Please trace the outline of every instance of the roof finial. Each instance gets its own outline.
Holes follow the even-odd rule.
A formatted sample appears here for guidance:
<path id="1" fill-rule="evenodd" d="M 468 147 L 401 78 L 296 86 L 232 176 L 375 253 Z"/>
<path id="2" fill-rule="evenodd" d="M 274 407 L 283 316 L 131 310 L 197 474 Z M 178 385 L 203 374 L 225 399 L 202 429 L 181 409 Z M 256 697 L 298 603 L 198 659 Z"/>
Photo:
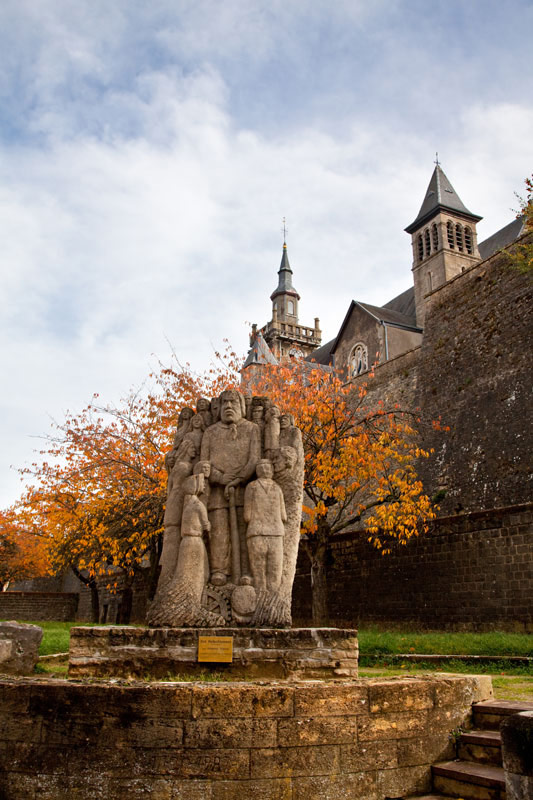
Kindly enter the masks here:
<path id="1" fill-rule="evenodd" d="M 281 230 L 282 230 L 283 234 L 283 242 L 285 248 L 286 246 L 286 239 L 288 231 L 287 227 L 286 226 L 286 219 L 287 218 L 283 217 L 283 226 Z"/>
<path id="2" fill-rule="evenodd" d="M 440 164 L 438 157 L 438 152 L 436 152 L 436 158 L 434 163 L 435 163 L 437 167 L 441 165 Z"/>

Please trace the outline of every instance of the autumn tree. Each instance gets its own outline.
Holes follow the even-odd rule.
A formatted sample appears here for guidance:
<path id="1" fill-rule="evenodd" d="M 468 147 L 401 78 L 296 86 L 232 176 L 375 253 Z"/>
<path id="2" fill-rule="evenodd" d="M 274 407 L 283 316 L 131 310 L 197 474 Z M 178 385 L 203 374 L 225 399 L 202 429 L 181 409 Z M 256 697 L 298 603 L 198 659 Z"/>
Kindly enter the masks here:
<path id="1" fill-rule="evenodd" d="M 121 622 L 129 621 L 133 581 L 141 566 L 149 562 L 152 591 L 155 587 L 160 552 L 167 477 L 164 465 L 164 454 L 169 450 L 179 412 L 184 406 L 194 406 L 198 396 L 212 396 L 238 383 L 240 364 L 228 349 L 205 374 L 196 374 L 187 364 L 184 368 L 176 361 L 169 367 L 161 366 L 150 376 L 151 390 L 132 393 L 116 406 L 102 404 L 98 396 L 79 414 L 67 414 L 63 421 L 53 423 L 53 433 L 46 438 L 40 461 L 24 471 L 30 483 L 18 505 L 19 513 L 26 515 L 28 534 L 43 536 L 51 562 L 58 572 L 70 568 L 91 589 L 93 620 L 98 620 L 98 581 L 104 578 L 110 587 L 121 591 Z"/>
<path id="2" fill-rule="evenodd" d="M 0 590 L 6 590 L 11 582 L 20 581 L 31 578 L 45 576 L 50 573 L 50 564 L 43 536 L 29 531 L 24 516 L 13 507 L 0 512 Z"/>
<path id="3" fill-rule="evenodd" d="M 284 413 L 291 413 L 302 432 L 305 451 L 304 508 L 301 546 L 309 559 L 311 570 L 313 624 L 320 625 L 328 624 L 326 556 L 327 547 L 334 535 L 346 530 L 360 528 L 370 543 L 384 554 L 389 553 L 393 540 L 405 545 L 409 538 L 427 530 L 427 524 L 435 515 L 431 502 L 424 492 L 416 471 L 416 461 L 429 455 L 421 446 L 416 417 L 397 408 L 385 409 L 381 403 L 370 409 L 366 404 L 367 384 L 345 383 L 339 374 L 302 361 L 262 368 L 259 377 L 253 375 L 253 391 L 268 395 Z"/>
<path id="4" fill-rule="evenodd" d="M 507 259 L 511 266 L 523 273 L 531 275 L 533 272 L 533 243 L 531 235 L 533 232 L 533 173 L 530 177 L 526 178 L 524 182 L 527 196 L 523 197 L 515 193 L 519 204 L 519 208 L 517 212 L 517 218 L 523 218 L 524 222 L 524 232 L 531 234 L 525 241 L 523 240 L 506 251 Z"/>

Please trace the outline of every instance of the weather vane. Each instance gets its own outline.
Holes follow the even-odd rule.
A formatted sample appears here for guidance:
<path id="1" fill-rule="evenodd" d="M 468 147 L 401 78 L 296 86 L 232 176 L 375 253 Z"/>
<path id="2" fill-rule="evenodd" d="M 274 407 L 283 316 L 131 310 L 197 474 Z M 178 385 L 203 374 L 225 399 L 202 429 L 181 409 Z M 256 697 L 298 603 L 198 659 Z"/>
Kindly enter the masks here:
<path id="1" fill-rule="evenodd" d="M 440 166 L 440 164 L 438 156 L 438 152 L 436 152 L 436 158 L 434 163 L 438 166 Z"/>
<path id="2" fill-rule="evenodd" d="M 283 225 L 282 229 L 281 229 L 283 233 L 284 243 L 286 243 L 286 239 L 288 231 L 287 227 L 286 226 L 286 219 L 287 218 L 283 217 Z"/>

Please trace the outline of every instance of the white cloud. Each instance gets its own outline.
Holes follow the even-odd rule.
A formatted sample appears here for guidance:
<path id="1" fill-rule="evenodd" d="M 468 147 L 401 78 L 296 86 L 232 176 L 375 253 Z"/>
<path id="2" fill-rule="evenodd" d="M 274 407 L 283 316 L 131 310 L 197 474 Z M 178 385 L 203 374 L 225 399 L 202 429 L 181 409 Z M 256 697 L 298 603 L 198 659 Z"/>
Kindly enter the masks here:
<path id="1" fill-rule="evenodd" d="M 28 122 L 16 136 L 8 133 L 0 144 L 0 213 L 4 222 L 2 280 L 0 284 L 2 373 L 9 390 L 2 396 L 3 446 L 2 450 L 3 502 L 13 500 L 18 488 L 7 466 L 31 460 L 31 436 L 47 431 L 49 414 L 60 418 L 65 408 L 81 408 L 95 391 L 113 401 L 146 376 L 153 352 L 165 359 L 169 339 L 182 359 L 202 369 L 226 335 L 240 352 L 248 346 L 245 321 L 265 323 L 281 254 L 281 217 L 288 217 L 289 251 L 304 324 L 319 316 L 325 339 L 335 336 L 352 296 L 379 305 L 410 286 L 411 247 L 403 228 L 414 219 L 424 195 L 438 147 L 445 171 L 467 206 L 486 217 L 485 237 L 512 218 L 513 193 L 531 168 L 532 112 L 524 102 L 465 102 L 438 137 L 418 119 L 366 108 L 363 102 L 338 111 L 338 118 L 316 116 L 321 99 L 330 110 L 322 87 L 312 100 L 313 116 L 293 117 L 290 125 L 250 125 L 235 113 L 236 64 L 270 62 L 286 23 L 292 32 L 297 18 L 315 4 L 296 3 L 297 13 L 276 5 L 244 4 L 253 10 L 240 17 L 236 3 L 180 3 L 177 16 L 172 4 L 156 3 L 148 17 L 129 13 L 129 4 L 118 4 L 102 17 L 104 5 L 41 3 L 24 5 L 25 25 L 10 7 L 21 49 L 35 48 L 35 60 L 22 79 Z M 346 3 L 332 11 L 337 27 L 343 19 L 359 36 L 370 24 L 364 5 Z M 294 46 L 311 62 L 310 42 L 319 42 L 324 17 L 315 15 Z M 280 86 L 263 111 L 282 119 L 286 99 Z M 7 94 L 13 88 L 4 71 L 1 86 Z M 139 47 L 137 74 L 131 68 L 136 55 L 133 43 Z M 140 20 L 151 23 L 149 34 L 139 30 Z M 313 98 L 312 75 L 304 91 Z M 234 56 L 236 62 L 228 72 L 223 65 Z M 338 71 L 347 73 L 341 51 Z M 13 47 L 5 60 L 13 65 Z"/>

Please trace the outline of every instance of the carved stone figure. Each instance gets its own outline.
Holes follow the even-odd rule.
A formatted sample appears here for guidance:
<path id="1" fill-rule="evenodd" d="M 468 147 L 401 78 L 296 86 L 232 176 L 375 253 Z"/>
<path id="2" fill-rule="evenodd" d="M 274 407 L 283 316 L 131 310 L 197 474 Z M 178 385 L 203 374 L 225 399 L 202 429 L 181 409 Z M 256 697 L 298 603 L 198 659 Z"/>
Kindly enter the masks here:
<path id="1" fill-rule="evenodd" d="M 212 416 L 210 410 L 210 402 L 207 398 L 199 397 L 196 404 L 196 413 L 201 415 L 204 421 L 205 428 L 211 425 L 213 421 Z"/>
<path id="2" fill-rule="evenodd" d="M 282 491 L 272 478 L 273 474 L 272 463 L 268 460 L 259 460 L 256 469 L 258 479 L 248 484 L 245 491 L 244 506 L 244 519 L 248 523 L 246 534 L 250 564 L 255 588 L 259 591 L 277 592 L 281 582 L 283 563 L 283 539 L 285 532 L 284 527 L 287 517 Z"/>
<path id="3" fill-rule="evenodd" d="M 300 531 L 304 459 L 301 434 L 290 415 L 284 415 L 265 397 L 245 397 L 235 390 L 228 390 L 209 402 L 204 397 L 197 400 L 197 414 L 186 408 L 180 414 L 172 449 L 166 458 L 169 475 L 161 569 L 156 595 L 147 615 L 150 626 L 192 627 L 217 627 L 228 624 L 274 627 L 287 627 L 291 624 L 290 606 Z M 208 537 L 207 549 L 203 536 Z"/>
<path id="4" fill-rule="evenodd" d="M 279 447 L 280 429 L 280 418 L 281 414 L 280 410 L 276 405 L 272 405 L 267 409 L 266 416 L 266 420 L 264 432 L 264 447 L 265 453 L 268 458 L 271 458 Z"/>
<path id="5" fill-rule="evenodd" d="M 210 486 L 211 490 L 208 506 L 211 524 L 210 541 L 210 556 L 211 582 L 215 585 L 224 585 L 231 575 L 235 584 L 243 574 L 248 574 L 247 553 L 244 536 L 244 523 L 242 511 L 244 497 L 243 486 L 252 476 L 261 454 L 258 426 L 244 418 L 245 410 L 244 397 L 235 390 L 227 390 L 220 395 L 220 409 L 221 421 L 207 429 L 202 439 L 201 460 L 211 462 Z"/>

